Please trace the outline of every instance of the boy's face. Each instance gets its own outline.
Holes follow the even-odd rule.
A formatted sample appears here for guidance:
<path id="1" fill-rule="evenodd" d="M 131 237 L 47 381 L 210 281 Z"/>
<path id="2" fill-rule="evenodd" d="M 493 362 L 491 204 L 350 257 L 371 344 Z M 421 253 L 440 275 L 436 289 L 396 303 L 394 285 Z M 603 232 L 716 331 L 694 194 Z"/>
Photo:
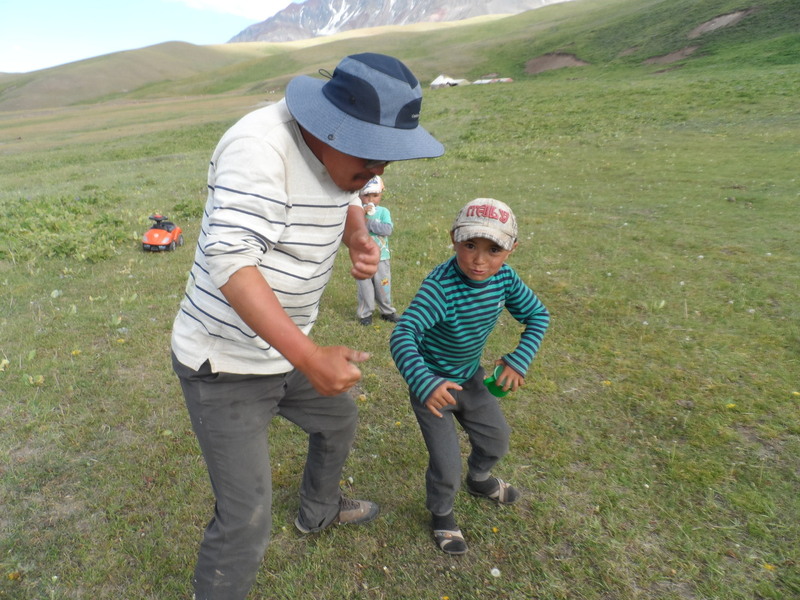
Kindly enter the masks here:
<path id="1" fill-rule="evenodd" d="M 367 194 L 362 194 L 360 197 L 363 204 L 374 203 L 372 204 L 379 205 L 382 198 L 382 193 L 369 193 Z"/>
<path id="2" fill-rule="evenodd" d="M 512 250 L 505 250 L 494 241 L 484 238 L 473 238 L 462 242 L 453 241 L 458 266 L 467 277 L 474 281 L 483 281 L 496 274 L 516 247 L 516 241 Z"/>

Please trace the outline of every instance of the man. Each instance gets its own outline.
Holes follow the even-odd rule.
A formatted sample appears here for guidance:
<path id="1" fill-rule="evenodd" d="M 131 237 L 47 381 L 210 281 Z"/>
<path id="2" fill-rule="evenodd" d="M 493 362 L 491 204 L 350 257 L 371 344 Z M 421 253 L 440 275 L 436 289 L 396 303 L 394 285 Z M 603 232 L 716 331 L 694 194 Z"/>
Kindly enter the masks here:
<path id="1" fill-rule="evenodd" d="M 345 499 L 338 488 L 342 470 L 354 437 L 358 409 L 348 391 L 361 377 L 357 364 L 368 359 L 368 354 L 342 346 L 320 347 L 307 336 L 317 318 L 320 298 L 331 274 L 340 242 L 347 245 L 355 278 L 372 277 L 380 254 L 367 232 L 357 191 L 391 161 L 442 156 L 444 147 L 418 124 L 421 105 L 421 85 L 403 63 L 389 56 L 367 53 L 343 58 L 328 82 L 302 75 L 289 82 L 284 100 L 246 115 L 224 134 L 212 156 L 208 177 L 208 195 L 193 266 L 172 334 L 173 367 L 180 379 L 186 403 L 207 467 L 217 504 L 202 541 L 193 581 L 196 600 L 233 600 L 247 597 L 269 541 L 271 525 L 271 483 L 267 425 L 276 414 L 300 426 L 309 436 L 308 453 L 300 491 L 300 509 L 294 525 L 303 533 L 318 532 L 333 523 L 362 524 L 376 518 L 379 506 L 369 501 Z"/>

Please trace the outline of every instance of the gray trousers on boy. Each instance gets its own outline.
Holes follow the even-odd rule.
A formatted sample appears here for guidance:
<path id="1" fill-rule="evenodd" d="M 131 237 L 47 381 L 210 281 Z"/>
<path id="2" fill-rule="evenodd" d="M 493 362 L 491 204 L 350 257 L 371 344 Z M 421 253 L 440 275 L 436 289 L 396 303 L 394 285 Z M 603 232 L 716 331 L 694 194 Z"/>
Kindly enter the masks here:
<path id="1" fill-rule="evenodd" d="M 300 427 L 309 435 L 308 452 L 300 490 L 299 520 L 309 529 L 318 531 L 334 521 L 339 512 L 341 472 L 354 440 L 358 409 L 348 393 L 331 397 L 320 396 L 302 373 L 295 371 L 279 375 L 241 375 L 212 372 L 208 362 L 195 371 L 178 362 L 173 354 L 173 367 L 180 380 L 192 424 L 206 463 L 216 503 L 214 515 L 207 527 L 200 548 L 193 581 L 196 600 L 243 600 L 252 586 L 270 539 L 272 483 L 267 428 L 271 419 L 278 414 Z"/>
<path id="2" fill-rule="evenodd" d="M 373 315 L 376 305 L 382 315 L 388 315 L 396 313 L 396 309 L 391 305 L 391 273 L 389 260 L 380 260 L 376 273 L 370 278 L 357 280 L 357 318 L 361 319 Z"/>
<path id="3" fill-rule="evenodd" d="M 457 403 L 441 409 L 442 418 L 437 417 L 412 393 L 409 397 L 429 453 L 429 463 L 426 472 L 426 508 L 432 513 L 440 516 L 447 515 L 453 508 L 455 497 L 461 485 L 462 461 L 458 434 L 454 419 L 458 421 L 468 436 L 471 448 L 467 461 L 469 473 L 479 479 L 483 478 L 509 450 L 510 428 L 500 408 L 497 398 L 491 395 L 483 383 L 485 375 L 483 368 L 479 368 L 473 377 L 462 384 L 463 391 L 449 390 Z"/>

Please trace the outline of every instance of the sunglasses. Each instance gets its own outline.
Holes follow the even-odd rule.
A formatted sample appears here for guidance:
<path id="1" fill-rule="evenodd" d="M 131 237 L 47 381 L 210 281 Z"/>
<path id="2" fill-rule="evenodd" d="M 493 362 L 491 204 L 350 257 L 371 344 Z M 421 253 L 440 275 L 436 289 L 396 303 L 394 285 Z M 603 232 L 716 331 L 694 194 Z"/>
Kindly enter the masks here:
<path id="1" fill-rule="evenodd" d="M 388 165 L 392 161 L 384 160 L 365 160 L 364 166 L 367 170 L 384 167 Z"/>

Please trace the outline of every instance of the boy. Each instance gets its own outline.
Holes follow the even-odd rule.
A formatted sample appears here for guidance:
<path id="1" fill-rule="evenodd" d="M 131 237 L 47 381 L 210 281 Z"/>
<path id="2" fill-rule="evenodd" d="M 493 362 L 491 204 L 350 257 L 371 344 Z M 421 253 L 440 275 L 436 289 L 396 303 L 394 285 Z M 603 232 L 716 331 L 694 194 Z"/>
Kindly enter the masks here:
<path id="1" fill-rule="evenodd" d="M 370 278 L 357 280 L 358 299 L 357 316 L 361 325 L 367 326 L 372 324 L 372 314 L 377 303 L 382 319 L 395 324 L 399 318 L 395 309 L 391 304 L 391 286 L 389 238 L 393 231 L 393 225 L 389 209 L 380 205 L 385 187 L 382 178 L 378 175 L 374 175 L 361 190 L 359 195 L 365 212 L 367 228 L 373 240 L 380 247 L 380 259 L 376 273 Z"/>
<path id="2" fill-rule="evenodd" d="M 471 452 L 468 458 L 467 490 L 472 495 L 491 499 L 499 504 L 513 504 L 520 496 L 517 489 L 491 474 L 491 469 L 508 452 L 510 430 L 497 401 L 483 383 L 484 371 L 480 363 L 485 344 L 504 306 L 525 328 L 515 349 L 494 362 L 503 369 L 496 379 L 504 391 L 514 391 L 524 384 L 524 377 L 539 347 L 549 322 L 549 314 L 538 298 L 505 262 L 517 245 L 517 224 L 511 209 L 497 199 L 479 198 L 468 203 L 459 213 L 451 229 L 455 256 L 438 266 L 428 275 L 391 335 L 390 349 L 396 365 L 409 386 L 409 396 L 429 453 L 429 462 L 426 474 L 426 508 L 431 512 L 434 539 L 442 551 L 449 554 L 465 554 L 467 546 L 453 514 L 454 499 L 461 483 L 461 460 L 459 442 L 453 416 L 470 436 Z"/>

